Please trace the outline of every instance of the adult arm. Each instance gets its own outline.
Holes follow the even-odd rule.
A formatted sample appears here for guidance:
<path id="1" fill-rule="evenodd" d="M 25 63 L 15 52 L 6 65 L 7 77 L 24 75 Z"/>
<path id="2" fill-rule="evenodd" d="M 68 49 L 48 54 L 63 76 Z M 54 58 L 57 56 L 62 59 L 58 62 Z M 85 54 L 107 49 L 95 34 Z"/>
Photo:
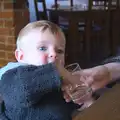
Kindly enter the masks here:
<path id="1" fill-rule="evenodd" d="M 102 65 L 97 66 L 90 69 L 88 69 L 88 73 L 89 71 L 90 73 L 91 74 L 93 78 L 93 82 L 92 86 L 94 91 L 98 90 L 98 89 L 102 88 L 108 84 L 112 82 L 116 81 L 120 79 L 120 56 L 115 56 L 117 57 L 113 57 L 105 60 L 102 64 Z M 87 72 L 87 68 L 86 71 Z"/>
<path id="2" fill-rule="evenodd" d="M 120 78 L 120 56 L 118 56 L 116 57 L 110 58 L 106 60 L 103 62 L 102 63 L 102 64 L 92 68 L 86 69 L 84 69 L 77 73 L 78 74 L 80 74 L 80 76 L 84 77 L 86 81 L 92 89 L 93 91 L 94 92 L 100 89 L 105 87 L 108 84 L 114 81 L 115 81 Z M 70 101 L 71 99 L 67 93 L 65 91 L 65 97 L 66 101 Z M 74 100 L 75 102 L 79 104 L 80 103 L 82 102 L 80 101 Z M 80 97 L 78 92 L 77 97 L 78 100 Z M 74 96 L 74 93 L 73 94 Z"/>

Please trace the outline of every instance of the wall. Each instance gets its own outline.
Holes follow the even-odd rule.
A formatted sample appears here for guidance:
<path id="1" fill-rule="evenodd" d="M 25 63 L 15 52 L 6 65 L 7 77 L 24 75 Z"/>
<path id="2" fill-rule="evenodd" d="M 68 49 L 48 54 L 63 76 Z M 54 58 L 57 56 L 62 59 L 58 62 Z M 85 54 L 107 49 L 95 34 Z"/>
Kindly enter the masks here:
<path id="1" fill-rule="evenodd" d="M 25 0 L 18 1 L 18 0 L 17 1 L 16 3 L 13 3 L 13 0 L 0 0 L 0 66 L 2 66 L 6 64 L 7 62 L 11 61 L 15 61 L 14 53 L 16 40 L 16 37 L 21 28 L 29 22 L 29 13 L 27 8 L 26 10 L 25 3 L 24 5 Z"/>

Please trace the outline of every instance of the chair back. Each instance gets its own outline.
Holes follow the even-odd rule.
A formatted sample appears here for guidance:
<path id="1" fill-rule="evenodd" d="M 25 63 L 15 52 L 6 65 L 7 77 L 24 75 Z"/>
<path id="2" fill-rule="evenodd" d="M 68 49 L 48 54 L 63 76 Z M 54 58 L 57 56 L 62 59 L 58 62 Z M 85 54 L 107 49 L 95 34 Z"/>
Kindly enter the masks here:
<path id="1" fill-rule="evenodd" d="M 34 0 L 35 9 L 36 15 L 37 20 L 48 20 L 47 12 L 46 8 L 46 4 L 45 0 Z M 38 4 L 41 3 L 42 5 L 42 11 L 38 9 Z"/>

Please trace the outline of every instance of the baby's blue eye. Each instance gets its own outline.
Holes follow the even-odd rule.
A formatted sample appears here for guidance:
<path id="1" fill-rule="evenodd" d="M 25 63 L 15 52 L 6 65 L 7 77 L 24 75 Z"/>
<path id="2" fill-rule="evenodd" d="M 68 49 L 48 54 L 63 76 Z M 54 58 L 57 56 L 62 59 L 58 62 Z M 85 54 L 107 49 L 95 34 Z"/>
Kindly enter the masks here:
<path id="1" fill-rule="evenodd" d="M 44 51 L 48 50 L 47 49 L 47 47 L 43 46 L 44 47 L 40 47 L 39 50 Z"/>

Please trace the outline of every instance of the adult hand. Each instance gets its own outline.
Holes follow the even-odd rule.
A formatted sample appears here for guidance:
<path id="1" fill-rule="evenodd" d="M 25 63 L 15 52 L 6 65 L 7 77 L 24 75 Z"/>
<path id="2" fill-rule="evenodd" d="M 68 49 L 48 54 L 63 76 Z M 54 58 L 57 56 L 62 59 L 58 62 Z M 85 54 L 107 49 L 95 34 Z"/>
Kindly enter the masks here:
<path id="1" fill-rule="evenodd" d="M 105 66 L 98 66 L 93 68 L 87 69 L 85 69 L 80 71 L 74 74 L 79 74 L 80 76 L 80 81 L 81 79 L 83 80 L 87 83 L 90 88 L 92 88 L 92 90 L 93 92 L 99 89 L 104 87 L 108 82 L 109 84 L 109 82 L 111 78 L 110 74 L 108 70 Z M 63 87 L 64 93 L 64 97 L 67 102 L 71 101 L 72 99 L 75 103 L 80 104 L 81 104 L 81 102 L 85 101 L 89 99 L 90 99 L 91 95 L 91 92 L 87 92 L 89 93 L 87 94 L 83 97 L 82 96 L 82 100 L 80 95 L 81 93 L 80 94 L 79 89 L 76 89 L 76 91 L 73 90 L 76 88 L 72 87 L 70 86 L 72 85 L 67 85 L 69 86 L 65 86 Z M 68 93 L 68 92 L 70 88 L 72 88 L 71 96 L 69 94 Z M 71 98 L 72 95 L 73 96 L 75 97 L 73 97 Z"/>
<path id="2" fill-rule="evenodd" d="M 85 81 L 83 77 L 82 79 L 83 76 L 80 75 L 79 72 L 72 73 L 70 72 L 66 69 L 65 69 L 63 65 L 61 65 L 59 60 L 57 61 L 56 59 L 55 63 L 58 71 L 62 77 L 62 88 L 64 95 L 65 98 L 68 103 L 71 99 L 74 100 L 75 103 L 78 103 L 78 101 L 80 105 L 81 103 L 79 102 L 83 102 L 86 98 L 87 100 L 88 96 L 91 96 L 90 91 L 88 91 L 88 87 L 86 83 L 85 85 Z M 84 86 L 83 84 L 84 82 Z"/>
<path id="3" fill-rule="evenodd" d="M 107 67 L 103 65 L 95 67 L 88 69 L 86 69 L 80 72 L 81 75 L 84 75 L 88 77 L 90 79 L 86 79 L 86 81 L 91 87 L 93 92 L 95 92 L 95 91 L 104 87 L 109 83 L 110 83 L 112 78 L 111 75 L 111 74 Z"/>
<path id="4" fill-rule="evenodd" d="M 64 97 L 66 101 L 66 102 L 70 102 L 71 100 L 75 103 L 79 104 L 80 105 L 85 102 L 91 99 L 92 94 L 92 90 L 88 83 L 86 82 L 89 78 L 89 81 L 91 81 L 91 77 L 89 77 L 85 75 L 81 74 L 83 75 L 80 75 L 80 72 L 77 72 L 73 74 L 73 78 L 74 84 L 71 84 L 63 86 L 62 89 L 64 92 Z M 78 76 L 78 79 L 76 79 L 77 77 L 75 76 Z"/>

